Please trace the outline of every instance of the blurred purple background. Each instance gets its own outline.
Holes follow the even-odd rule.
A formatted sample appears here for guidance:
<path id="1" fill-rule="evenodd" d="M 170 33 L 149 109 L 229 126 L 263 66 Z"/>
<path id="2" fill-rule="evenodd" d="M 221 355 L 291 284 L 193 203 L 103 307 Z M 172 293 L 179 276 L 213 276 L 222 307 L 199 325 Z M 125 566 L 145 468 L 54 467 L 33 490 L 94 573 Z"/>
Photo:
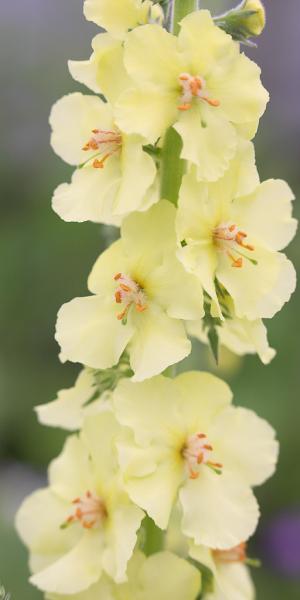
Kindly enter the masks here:
<path id="1" fill-rule="evenodd" d="M 33 405 L 51 400 L 59 388 L 71 385 L 77 369 L 72 365 L 61 366 L 57 359 L 57 347 L 53 339 L 55 315 L 62 302 L 86 291 L 84 282 L 90 266 L 105 242 L 103 229 L 90 224 L 79 225 L 62 223 L 51 211 L 50 202 L 52 190 L 71 173 L 55 156 L 49 146 L 48 116 L 52 103 L 61 95 L 80 88 L 68 75 L 67 59 L 83 59 L 89 56 L 91 39 L 98 29 L 82 17 L 82 0 L 14 0 L 0 3 L 1 100 L 1 157 L 0 162 L 1 192 L 0 278 L 2 285 L 0 319 L 1 348 L 0 359 L 0 581 L 15 600 L 34 600 L 42 597 L 27 584 L 27 556 L 13 530 L 13 515 L 23 496 L 45 481 L 45 465 L 60 450 L 63 438 L 62 432 L 47 430 L 38 425 L 32 410 Z M 277 359 L 267 368 L 260 365 L 256 358 L 250 357 L 229 369 L 225 360 L 221 373 L 233 386 L 237 403 L 252 407 L 276 427 L 281 444 L 281 456 L 277 475 L 258 493 L 263 515 L 261 526 L 250 552 L 262 558 L 263 568 L 254 572 L 260 600 L 299 600 L 300 596 L 299 429 L 300 410 L 299 405 L 299 298 L 296 294 L 292 301 L 270 325 L 271 342 L 279 350 Z M 298 196 L 300 192 L 300 63 L 299 40 L 300 0 L 265 0 L 268 21 L 266 30 L 258 41 L 258 48 L 246 52 L 262 66 L 264 83 L 272 96 L 256 139 L 257 159 L 261 177 L 281 177 L 289 180 Z M 205 350 L 196 347 L 190 362 L 193 367 L 210 366 Z M 220 1 L 202 1 L 215 15 L 235 3 Z M 296 240 L 287 253 L 299 265 L 300 245 Z"/>

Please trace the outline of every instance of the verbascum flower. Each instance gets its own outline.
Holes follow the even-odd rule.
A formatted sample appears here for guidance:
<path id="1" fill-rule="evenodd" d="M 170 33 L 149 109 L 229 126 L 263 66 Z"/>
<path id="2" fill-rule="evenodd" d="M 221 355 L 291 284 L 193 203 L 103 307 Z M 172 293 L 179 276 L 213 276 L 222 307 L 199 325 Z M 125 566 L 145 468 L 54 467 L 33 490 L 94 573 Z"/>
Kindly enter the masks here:
<path id="1" fill-rule="evenodd" d="M 135 380 L 141 380 L 159 373 L 169 366 L 181 360 L 190 353 L 191 345 L 187 337 L 183 320 L 200 319 L 203 315 L 203 302 L 202 289 L 196 277 L 187 273 L 176 257 L 176 241 L 174 225 L 176 211 L 174 206 L 166 201 L 161 201 L 145 213 L 135 213 L 124 220 L 121 231 L 121 238 L 100 255 L 89 277 L 88 286 L 93 296 L 77 298 L 62 306 L 58 314 L 56 338 L 61 347 L 61 359 L 80 363 L 93 368 L 106 369 L 117 363 L 123 351 L 127 348 Z"/>
<path id="2" fill-rule="evenodd" d="M 85 0 L 84 5 L 84 14 L 87 20 L 92 21 L 101 27 L 105 29 L 110 33 L 117 38 L 123 39 L 128 30 L 130 30 L 140 25 L 145 24 L 154 20 L 159 22 L 163 22 L 163 12 L 160 6 L 148 0 Z"/>
<path id="3" fill-rule="evenodd" d="M 295 234 L 297 222 L 291 217 L 293 193 L 285 182 L 280 180 L 270 180 L 258 184 L 253 159 L 253 154 L 249 143 L 240 147 L 235 159 L 231 161 L 230 167 L 223 178 L 215 183 L 199 183 L 193 170 L 184 177 L 180 192 L 179 207 L 176 224 L 179 245 L 183 246 L 178 251 L 178 256 L 188 271 L 197 275 L 203 287 L 215 305 L 215 315 L 223 319 L 221 303 L 222 294 L 218 293 L 218 287 L 222 286 L 233 301 L 236 318 L 253 320 L 273 317 L 289 299 L 295 288 L 296 277 L 293 265 L 280 250 L 286 247 Z"/>
<path id="4" fill-rule="evenodd" d="M 156 600 L 196 600 L 201 587 L 201 578 L 198 569 L 185 560 L 169 552 L 161 552 L 154 554 L 147 558 L 142 552 L 136 551 L 128 565 L 128 582 L 118 585 L 114 584 L 111 580 L 103 576 L 99 582 L 83 593 L 69 596 L 68 600 L 153 600 L 154 590 Z M 52 594 L 46 596 L 47 600 L 66 600 L 66 596 Z"/>
<path id="5" fill-rule="evenodd" d="M 231 406 L 231 391 L 225 383 L 208 373 L 189 372 L 172 379 L 160 376 L 142 383 L 133 383 L 127 380 L 120 382 L 114 393 L 114 409 L 117 420 L 130 431 L 123 434 L 125 438 L 117 443 L 120 467 L 123 473 L 124 485 L 133 502 L 142 507 L 161 529 L 167 528 L 172 510 L 179 501 L 183 514 L 181 529 L 183 533 L 197 544 L 202 544 L 217 549 L 228 549 L 246 540 L 255 530 L 259 515 L 258 507 L 251 488 L 262 483 L 274 472 L 278 450 L 278 445 L 274 438 L 274 431 L 266 422 L 255 415 L 252 411 Z"/>
<path id="6" fill-rule="evenodd" d="M 92 47 L 93 51 L 91 56 L 88 60 L 80 61 L 69 60 L 68 65 L 70 73 L 75 80 L 85 85 L 95 93 L 104 95 L 109 102 L 115 103 L 118 98 L 123 91 L 132 86 L 132 82 L 125 68 L 124 61 L 124 46 L 123 42 L 114 38 L 109 33 L 103 33 L 95 36 L 92 41 Z"/>
<path id="7" fill-rule="evenodd" d="M 68 389 L 59 390 L 57 397 L 54 401 L 34 407 L 39 420 L 42 424 L 55 427 L 61 427 L 67 430 L 73 431 L 78 430 L 82 427 L 84 420 L 87 416 L 105 410 L 109 404 L 109 400 L 110 396 L 109 392 L 101 396 L 100 392 L 97 385 L 97 371 L 88 368 L 82 370 L 77 378 L 74 386 Z"/>
<path id="8" fill-rule="evenodd" d="M 263 364 L 269 364 L 276 354 L 275 350 L 269 346 L 266 327 L 261 319 L 252 320 L 237 318 L 235 314 L 232 300 L 227 296 L 221 300 L 221 309 L 226 315 L 225 320 L 219 320 L 216 326 L 220 344 L 226 347 L 234 353 L 242 356 L 246 354 L 258 354 L 259 357 Z M 204 343 L 208 343 L 207 332 L 204 320 L 187 322 L 187 332 Z"/>
<path id="9" fill-rule="evenodd" d="M 190 556 L 195 560 L 209 569 L 213 576 L 212 585 L 212 590 L 203 596 L 204 600 L 255 600 L 255 589 L 248 569 L 246 565 L 247 561 L 246 544 L 242 543 L 228 550 L 211 550 L 203 546 L 192 546 L 190 550 Z"/>
<path id="10" fill-rule="evenodd" d="M 81 428 L 86 417 L 92 415 L 111 409 L 111 394 L 120 380 L 124 377 L 132 377 L 132 372 L 129 366 L 128 357 L 124 354 L 117 365 L 109 369 L 99 370 L 84 368 L 79 374 L 73 387 L 59 391 L 56 399 L 48 403 L 34 407 L 40 423 L 54 427 L 60 427 L 67 430 L 75 431 Z"/>
<path id="11" fill-rule="evenodd" d="M 93 221 L 114 224 L 119 224 L 121 215 L 137 210 L 145 210 L 158 199 L 156 180 L 156 167 L 153 159 L 143 149 L 143 139 L 137 135 L 125 135 L 116 126 L 111 105 L 94 96 L 86 96 L 80 93 L 74 93 L 60 99 L 53 107 L 50 117 L 50 122 L 52 129 L 51 144 L 56 153 L 69 164 L 79 167 L 73 175 L 71 184 L 62 184 L 56 189 L 53 199 L 53 208 L 65 221 Z"/>
<path id="12" fill-rule="evenodd" d="M 117 102 L 117 122 L 123 131 L 143 135 L 151 144 L 164 134 L 169 126 L 173 125 L 183 140 L 182 157 L 195 165 L 198 179 L 215 181 L 224 173 L 235 153 L 239 134 L 253 137 L 269 96 L 261 83 L 259 67 L 239 51 L 239 45 L 215 25 L 209 11 L 202 10 L 190 14 L 181 21 L 181 28 L 178 38 L 156 25 L 146 25 L 129 33 L 125 43 L 124 59 L 126 68 L 136 86 L 124 91 Z M 145 118 L 148 113 L 152 118 Z"/>
<path id="13" fill-rule="evenodd" d="M 30 565 L 34 575 L 30 578 L 31 583 L 46 592 L 61 594 L 76 594 L 88 588 L 99 580 L 103 572 L 119 583 L 125 581 L 127 564 L 133 552 L 137 538 L 136 533 L 145 514 L 130 501 L 127 495 L 120 486 L 114 451 L 114 442 L 119 428 L 112 414 L 107 412 L 86 419 L 82 432 L 79 437 L 75 435 L 68 438 L 62 453 L 49 467 L 49 487 L 35 492 L 25 500 L 17 515 L 17 527 L 19 534 L 31 551 Z"/>

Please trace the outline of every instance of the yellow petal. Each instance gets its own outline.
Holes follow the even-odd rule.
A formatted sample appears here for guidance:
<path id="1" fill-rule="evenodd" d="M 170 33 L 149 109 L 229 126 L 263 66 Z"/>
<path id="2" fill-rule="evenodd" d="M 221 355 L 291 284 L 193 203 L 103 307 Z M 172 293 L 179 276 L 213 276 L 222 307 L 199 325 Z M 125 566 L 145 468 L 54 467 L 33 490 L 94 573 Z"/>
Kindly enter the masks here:
<path id="1" fill-rule="evenodd" d="M 111 103 L 115 103 L 121 93 L 130 86 L 131 82 L 124 65 L 124 48 L 122 42 L 113 38 L 110 34 L 106 33 L 96 35 L 92 42 L 93 52 L 89 60 L 83 61 L 69 61 L 68 65 L 70 73 L 75 80 L 85 85 L 93 91 L 104 95 Z M 111 75 L 112 71 L 114 74 L 113 78 Z"/>
<path id="2" fill-rule="evenodd" d="M 147 84 L 151 84 L 157 86 L 163 91 L 165 90 L 176 91 L 179 86 L 178 79 L 179 75 L 184 69 L 184 64 L 178 52 L 177 45 L 177 38 L 158 25 L 146 25 L 136 29 L 129 34 L 125 43 L 125 62 L 126 68 L 129 74 L 138 85 Z"/>
<path id="3" fill-rule="evenodd" d="M 139 210 L 144 207 L 144 203 L 147 193 L 154 182 L 157 172 L 154 161 L 147 153 L 143 151 L 142 140 L 137 136 L 134 135 L 130 136 L 123 136 L 123 143 L 121 155 L 121 168 L 122 176 L 118 192 L 114 206 L 114 213 L 117 215 L 129 213 Z M 152 201 L 158 201 L 159 197 L 152 194 Z"/>
<path id="4" fill-rule="evenodd" d="M 219 263 L 216 274 L 218 279 L 227 290 L 234 302 L 236 315 L 240 318 L 246 318 L 251 320 L 255 320 L 259 318 L 272 318 L 282 307 L 284 303 L 288 301 L 296 286 L 296 276 L 294 268 L 291 262 L 282 254 L 269 251 L 259 247 L 255 247 L 253 254 L 257 264 L 253 264 L 249 261 L 245 259 L 243 262 L 243 267 L 239 269 L 234 268 L 228 256 L 220 252 Z"/>
<path id="5" fill-rule="evenodd" d="M 118 226 L 121 222 L 121 217 L 114 214 L 114 208 L 121 181 L 120 162 L 118 157 L 114 156 L 109 158 L 104 169 L 98 169 L 88 166 L 74 172 L 71 183 L 64 183 L 58 186 L 55 191 L 52 200 L 52 208 L 64 221 L 71 222 L 81 222 L 90 221 Z"/>
<path id="6" fill-rule="evenodd" d="M 102 129 L 111 129 L 113 125 L 112 118 L 112 111 L 109 105 L 103 102 L 101 99 L 94 96 L 86 96 L 77 92 L 65 96 L 56 102 L 52 108 L 49 120 L 52 129 L 51 144 L 55 152 L 64 160 L 70 164 L 76 166 L 86 161 L 89 154 L 82 149 L 90 138 L 93 130 L 100 125 Z"/>
<path id="7" fill-rule="evenodd" d="M 204 468 L 199 479 L 193 480 L 189 479 L 181 490 L 179 496 L 183 511 L 182 532 L 194 540 L 196 544 L 202 544 L 215 549 L 229 549 L 248 539 L 253 533 L 257 525 L 259 514 L 258 506 L 251 489 L 236 477 L 225 471 L 219 476 L 208 468 Z"/>
<path id="8" fill-rule="evenodd" d="M 201 577 L 199 572 L 196 568 L 186 561 L 169 552 L 160 552 L 149 557 L 143 565 L 139 579 L 143 586 L 143 593 L 139 600 L 153 600 L 153 590 L 155 590 L 155 600 L 195 600 L 201 589 Z"/>
<path id="9" fill-rule="evenodd" d="M 31 577 L 30 582 L 41 590 L 53 593 L 70 594 L 83 591 L 98 580 L 101 574 L 102 569 L 101 564 L 101 554 L 102 540 L 97 531 L 90 531 L 83 535 L 78 544 L 69 552 L 44 570 Z"/>
<path id="10" fill-rule="evenodd" d="M 252 123 L 256 121 L 261 117 L 265 110 L 269 97 L 268 93 L 263 86 L 260 80 L 260 76 L 261 70 L 256 64 L 243 54 L 239 54 L 231 64 L 228 64 L 224 70 L 217 70 L 211 73 L 207 82 L 208 87 L 212 96 L 218 99 L 222 108 L 228 119 L 234 123 Z"/>
<path id="11" fill-rule="evenodd" d="M 133 381 L 142 381 L 147 378 L 152 377 L 162 372 L 169 366 L 182 360 L 191 353 L 191 346 L 190 342 L 187 338 L 184 326 L 181 321 L 171 318 L 157 305 L 153 305 L 138 316 L 138 320 L 136 319 L 136 329 L 130 344 L 130 364 L 135 374 L 134 373 Z"/>
<path id="12" fill-rule="evenodd" d="M 261 244 L 270 249 L 275 250 L 283 250 L 293 238 L 296 232 L 297 226 L 297 220 L 292 218 L 292 202 L 294 199 L 294 194 L 285 181 L 272 179 L 264 182 L 255 188 L 252 194 L 234 202 L 233 209 L 233 219 L 236 219 L 240 226 L 246 230 L 249 236 L 253 236 L 259 239 Z"/>
<path id="13" fill-rule="evenodd" d="M 122 0 L 121 4 L 118 0 L 85 0 L 84 5 L 84 14 L 87 20 L 92 21 L 101 27 L 105 29 L 118 38 L 123 38 L 125 33 L 130 29 L 132 29 L 142 22 L 146 22 L 147 16 L 147 9 L 145 10 L 142 4 L 141 0 Z"/>
<path id="14" fill-rule="evenodd" d="M 208 10 L 201 10 L 188 14 L 181 22 L 181 29 L 179 35 L 179 47 L 184 56 L 187 63 L 194 74 L 206 77 L 215 67 L 218 69 L 235 59 L 238 54 L 238 45 L 234 43 L 231 37 L 214 24 L 212 17 Z"/>
<path id="15" fill-rule="evenodd" d="M 56 339 L 61 347 L 61 361 L 80 362 L 89 367 L 103 369 L 108 368 L 117 363 L 133 334 L 133 328 L 129 318 L 126 327 L 117 319 L 117 309 L 113 298 L 104 299 L 98 296 L 92 296 L 81 298 L 77 298 L 62 306 L 58 314 L 56 333 Z"/>
<path id="16" fill-rule="evenodd" d="M 275 439 L 275 431 L 265 420 L 258 417 L 253 411 L 243 408 L 230 407 L 217 417 L 209 433 L 209 437 L 216 453 L 216 455 L 220 456 L 225 468 L 228 467 L 235 474 L 238 479 L 243 480 L 251 486 L 261 485 L 265 481 L 274 473 L 278 456 L 278 443 Z M 226 436 L 221 434 L 226 431 Z"/>
<path id="17" fill-rule="evenodd" d="M 178 375 L 175 380 L 175 385 L 182 399 L 180 408 L 182 424 L 185 424 L 186 429 L 193 434 L 198 431 L 205 431 L 216 417 L 220 413 L 231 403 L 232 397 L 232 393 L 228 385 L 220 379 L 210 373 L 202 372 L 192 371 Z"/>
<path id="18" fill-rule="evenodd" d="M 213 107 L 207 106 L 202 102 L 194 105 L 191 109 L 184 112 L 179 116 L 179 121 L 174 125 L 174 129 L 179 133 L 183 141 L 182 158 L 191 161 L 197 168 L 197 175 L 199 180 L 215 181 L 223 175 L 236 151 L 237 143 L 237 136 L 235 128 L 229 121 L 221 107 Z"/>
<path id="19" fill-rule="evenodd" d="M 149 85 L 135 88 L 130 88 L 121 95 L 116 104 L 116 121 L 121 130 L 127 133 L 135 133 L 144 137 L 147 142 L 153 144 L 165 133 L 168 128 L 176 120 L 178 111 L 176 105 L 177 93 Z"/>
<path id="20" fill-rule="evenodd" d="M 62 452 L 55 460 L 51 462 L 49 469 L 49 480 L 52 491 L 59 497 L 64 499 L 70 503 L 69 510 L 70 511 L 72 501 L 79 496 L 81 496 L 83 492 L 94 488 L 93 481 L 93 477 L 88 450 L 80 438 L 76 434 L 67 438 Z M 64 516 L 67 518 L 68 514 Z"/>
<path id="21" fill-rule="evenodd" d="M 73 387 L 59 391 L 56 399 L 49 403 L 40 405 L 35 407 L 39 421 L 43 424 L 55 427 L 61 427 L 72 431 L 80 428 L 83 421 L 85 410 L 84 405 L 95 395 L 95 382 L 93 374 L 89 369 L 83 369 L 80 373 Z"/>

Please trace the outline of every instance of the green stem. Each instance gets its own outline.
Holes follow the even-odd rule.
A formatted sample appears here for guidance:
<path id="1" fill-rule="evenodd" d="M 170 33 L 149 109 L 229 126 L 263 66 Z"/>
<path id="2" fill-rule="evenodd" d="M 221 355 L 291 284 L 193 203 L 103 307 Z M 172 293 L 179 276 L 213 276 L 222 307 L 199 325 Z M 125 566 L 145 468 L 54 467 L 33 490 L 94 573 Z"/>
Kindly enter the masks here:
<path id="1" fill-rule="evenodd" d="M 181 137 L 171 126 L 166 133 L 164 143 L 162 150 L 161 171 L 161 198 L 169 200 L 177 207 L 178 201 L 178 197 L 185 166 L 185 161 L 180 158 L 182 147 Z M 198 0 L 173 0 L 173 7 L 170 31 L 176 35 L 179 31 L 180 27 L 179 23 L 186 15 L 198 8 Z"/>
<path id="2" fill-rule="evenodd" d="M 188 14 L 198 9 L 198 4 L 197 0 L 174 0 L 173 9 L 173 14 L 172 33 L 178 35 L 180 28 L 179 22 Z"/>
<path id="3" fill-rule="evenodd" d="M 182 141 L 176 130 L 171 127 L 168 130 L 165 136 L 164 144 L 162 149 L 161 172 L 161 198 L 168 200 L 177 206 L 179 191 L 184 171 L 185 162 L 180 157 L 182 146 Z"/>

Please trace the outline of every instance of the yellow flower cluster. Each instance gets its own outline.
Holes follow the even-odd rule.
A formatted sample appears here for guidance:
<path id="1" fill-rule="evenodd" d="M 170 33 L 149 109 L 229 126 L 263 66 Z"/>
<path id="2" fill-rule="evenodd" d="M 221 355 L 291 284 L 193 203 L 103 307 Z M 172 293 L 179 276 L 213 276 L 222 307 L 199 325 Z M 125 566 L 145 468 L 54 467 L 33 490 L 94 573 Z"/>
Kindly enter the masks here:
<path id="1" fill-rule="evenodd" d="M 279 450 L 272 427 L 252 411 L 232 406 L 232 392 L 224 382 L 209 373 L 192 371 L 172 377 L 164 373 L 190 354 L 192 336 L 210 343 L 216 355 L 219 342 L 238 354 L 255 353 L 267 364 L 276 353 L 269 345 L 263 319 L 272 318 L 290 298 L 295 286 L 295 268 L 282 252 L 296 232 L 296 221 L 291 217 L 293 195 L 286 182 L 277 179 L 260 182 L 252 140 L 268 100 L 257 65 L 241 52 L 240 44 L 224 31 L 207 10 L 191 10 L 192 0 L 173 0 L 161 3 L 148 0 L 84 0 L 84 15 L 105 30 L 92 41 L 93 52 L 89 60 L 68 62 L 72 77 L 89 88 L 94 94 L 73 93 L 60 99 L 51 110 L 52 146 L 58 155 L 75 168 L 71 182 L 62 184 L 54 191 L 53 208 L 64 221 L 90 221 L 120 227 L 120 237 L 97 258 L 88 279 L 89 296 L 76 298 L 60 307 L 56 330 L 61 360 L 79 363 L 84 366 L 72 388 L 60 391 L 56 400 L 36 408 L 41 423 L 71 430 L 60 456 L 49 465 L 49 486 L 30 495 L 17 513 L 17 530 L 30 551 L 31 583 L 44 592 L 47 600 L 182 600 L 254 600 L 254 591 L 247 567 L 247 541 L 256 529 L 260 512 L 252 489 L 273 475 Z M 248 2 L 249 26 L 257 30 L 264 13 L 258 11 L 258 2 Z"/>

